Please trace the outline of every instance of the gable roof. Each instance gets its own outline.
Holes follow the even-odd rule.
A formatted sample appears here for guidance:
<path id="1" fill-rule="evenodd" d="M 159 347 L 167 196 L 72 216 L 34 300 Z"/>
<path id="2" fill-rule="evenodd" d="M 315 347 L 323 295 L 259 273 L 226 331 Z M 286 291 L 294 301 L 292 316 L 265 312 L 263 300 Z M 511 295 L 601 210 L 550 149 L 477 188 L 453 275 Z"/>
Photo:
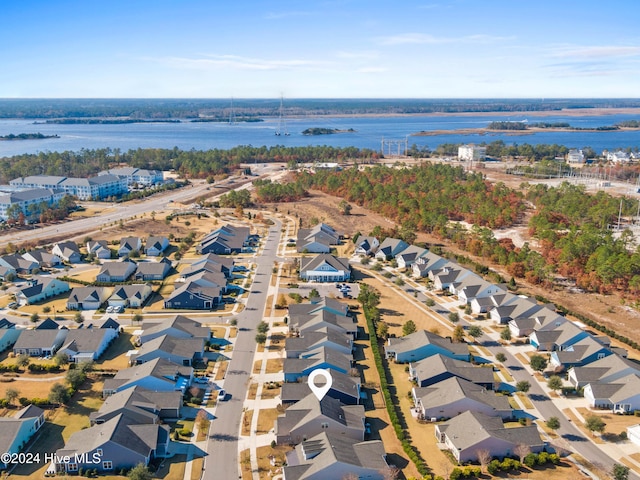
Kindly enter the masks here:
<path id="1" fill-rule="evenodd" d="M 126 412 L 126 415 L 136 419 L 137 423 L 157 423 L 158 413 L 161 409 L 179 409 L 182 404 L 182 393 L 178 391 L 170 392 L 158 392 L 149 390 L 139 386 L 138 386 L 118 392 L 106 398 L 98 412 L 91 412 L 90 417 L 93 422 L 101 419 L 105 421 L 120 413 Z"/>
<path id="2" fill-rule="evenodd" d="M 49 348 L 53 346 L 58 335 L 59 330 L 51 330 L 48 329 L 44 330 L 22 330 L 13 347 L 15 349 L 30 349 Z"/>
<path id="3" fill-rule="evenodd" d="M 105 329 L 81 328 L 83 329 L 71 329 L 68 333 L 60 350 L 69 350 L 77 353 L 88 352 L 96 352 L 101 345 L 105 337 L 109 332 Z"/>
<path id="4" fill-rule="evenodd" d="M 329 368 L 332 379 L 331 389 L 359 400 L 359 391 L 360 379 L 341 372 L 335 369 Z M 283 403 L 288 403 L 292 401 L 298 401 L 312 393 L 307 382 L 284 382 L 282 386 L 280 397 Z"/>
<path id="5" fill-rule="evenodd" d="M 95 287 L 90 286 L 86 287 L 77 287 L 72 289 L 67 303 L 99 302 L 100 302 L 109 295 L 106 295 L 111 292 L 111 289 L 104 287 Z"/>
<path id="6" fill-rule="evenodd" d="M 138 354 L 131 358 L 136 358 L 158 351 L 162 351 L 180 357 L 187 359 L 192 359 L 197 352 L 202 352 L 204 347 L 204 340 L 201 338 L 178 338 L 167 335 L 163 335 L 144 343 L 139 349 Z"/>
<path id="7" fill-rule="evenodd" d="M 427 359 L 412 363 L 411 368 L 415 373 L 416 377 L 421 380 L 433 378 L 444 373 L 450 373 L 455 376 L 475 383 L 486 384 L 494 382 L 493 369 L 479 366 L 475 366 L 468 362 L 448 357 L 438 353 L 431 356 Z"/>
<path id="8" fill-rule="evenodd" d="M 128 384 L 147 377 L 152 377 L 169 383 L 174 385 L 180 376 L 190 378 L 193 372 L 193 367 L 180 365 L 163 358 L 157 358 L 144 363 L 121 370 L 111 379 L 106 379 L 104 385 L 104 390 L 114 390 Z"/>
<path id="9" fill-rule="evenodd" d="M 434 333 L 423 330 L 419 330 L 411 334 L 403 337 L 391 338 L 388 339 L 388 345 L 396 354 L 409 352 L 423 347 L 429 345 L 434 345 L 451 352 L 455 354 L 466 355 L 470 352 L 466 343 L 453 343 L 450 339 L 442 337 Z"/>
<path id="10" fill-rule="evenodd" d="M 640 375 L 640 364 L 615 354 L 613 354 L 597 360 L 586 365 L 573 368 L 573 374 L 580 383 L 585 383 L 598 382 L 601 378 L 627 369 L 631 369 L 635 371 Z"/>
<path id="11" fill-rule="evenodd" d="M 309 271 L 317 269 L 321 265 L 325 263 L 338 271 L 342 270 L 349 271 L 350 269 L 349 263 L 347 258 L 339 258 L 329 254 L 319 254 L 314 257 L 302 257 L 300 263 L 300 271 Z"/>
<path id="12" fill-rule="evenodd" d="M 284 414 L 278 417 L 276 431 L 281 435 L 310 422 L 321 416 L 332 420 L 349 428 L 364 430 L 364 426 L 365 410 L 363 405 L 344 405 L 338 400 L 325 395 L 322 400 L 318 400 L 315 394 L 311 393 L 286 409 Z"/>
<path id="13" fill-rule="evenodd" d="M 176 315 L 172 317 L 154 321 L 150 320 L 143 323 L 141 327 L 143 331 L 142 336 L 146 336 L 159 333 L 171 329 L 176 329 L 188 334 L 193 337 L 202 338 L 206 338 L 207 339 L 211 337 L 211 330 L 200 323 L 183 315 Z"/>
<path id="14" fill-rule="evenodd" d="M 504 396 L 496 395 L 493 391 L 489 391 L 478 385 L 458 377 L 454 376 L 442 381 L 427 387 L 414 387 L 415 398 L 418 398 L 424 409 L 432 409 L 446 406 L 454 402 L 460 401 L 464 399 L 470 399 L 487 406 L 497 411 L 507 411 L 511 410 L 508 399 Z"/>

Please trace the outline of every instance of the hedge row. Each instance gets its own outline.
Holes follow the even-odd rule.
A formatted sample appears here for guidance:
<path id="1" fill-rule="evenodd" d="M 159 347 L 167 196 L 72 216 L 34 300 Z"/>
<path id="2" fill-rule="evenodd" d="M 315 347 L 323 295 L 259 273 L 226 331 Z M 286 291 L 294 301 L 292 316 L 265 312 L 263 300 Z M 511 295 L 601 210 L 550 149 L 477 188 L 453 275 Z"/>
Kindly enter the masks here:
<path id="1" fill-rule="evenodd" d="M 369 336 L 374 359 L 380 378 L 380 388 L 383 395 L 390 420 L 397 437 L 400 441 L 405 452 L 414 464 L 421 475 L 427 475 L 429 470 L 426 464 L 417 451 L 415 447 L 411 445 L 401 424 L 398 415 L 396 407 L 393 402 L 388 389 L 388 382 L 385 369 L 382 360 L 382 356 L 380 352 L 376 330 L 373 320 L 375 307 L 369 307 L 363 304 L 363 309 L 369 332 Z"/>
<path id="2" fill-rule="evenodd" d="M 61 367 L 57 365 L 53 364 L 46 365 L 36 364 L 29 364 L 27 369 L 31 372 L 36 373 L 56 373 L 61 371 Z"/>

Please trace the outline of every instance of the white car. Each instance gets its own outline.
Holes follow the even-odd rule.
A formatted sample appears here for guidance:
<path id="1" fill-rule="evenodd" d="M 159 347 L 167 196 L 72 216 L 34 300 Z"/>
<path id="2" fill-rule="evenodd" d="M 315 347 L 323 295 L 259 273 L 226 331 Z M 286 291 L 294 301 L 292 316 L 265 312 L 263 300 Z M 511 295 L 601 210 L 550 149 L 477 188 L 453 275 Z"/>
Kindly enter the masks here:
<path id="1" fill-rule="evenodd" d="M 217 397 L 219 401 L 223 401 L 226 397 L 226 393 L 224 389 L 222 389 L 218 391 L 218 397 Z"/>
<path id="2" fill-rule="evenodd" d="M 121 313 L 123 311 L 123 307 L 121 306 L 116 306 L 113 311 L 115 312 L 113 313 Z"/>
<path id="3" fill-rule="evenodd" d="M 107 306 L 106 312 L 108 313 L 112 313 L 114 312 L 114 308 L 113 306 L 109 306 L 108 308 Z"/>

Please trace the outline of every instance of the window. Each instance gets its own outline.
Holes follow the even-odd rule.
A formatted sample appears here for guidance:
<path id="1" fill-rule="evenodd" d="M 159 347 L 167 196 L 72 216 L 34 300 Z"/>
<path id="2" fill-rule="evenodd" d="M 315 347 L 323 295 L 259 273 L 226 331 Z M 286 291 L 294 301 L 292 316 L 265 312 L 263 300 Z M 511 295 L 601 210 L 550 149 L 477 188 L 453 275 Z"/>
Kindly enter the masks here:
<path id="1" fill-rule="evenodd" d="M 324 429 L 328 429 L 329 426 L 328 423 L 324 422 L 321 424 L 321 428 Z"/>
<path id="2" fill-rule="evenodd" d="M 103 461 L 102 464 L 104 470 L 112 470 L 113 468 L 113 466 L 112 461 Z"/>
<path id="3" fill-rule="evenodd" d="M 103 454 L 103 450 L 100 448 L 96 449 L 96 451 L 97 455 L 102 456 Z"/>
<path id="4" fill-rule="evenodd" d="M 603 353 L 599 353 L 597 357 L 599 359 L 601 359 L 605 358 L 605 354 Z"/>
<path id="5" fill-rule="evenodd" d="M 78 464 L 76 463 L 69 463 L 67 466 L 67 470 L 73 472 L 77 471 L 78 469 Z"/>

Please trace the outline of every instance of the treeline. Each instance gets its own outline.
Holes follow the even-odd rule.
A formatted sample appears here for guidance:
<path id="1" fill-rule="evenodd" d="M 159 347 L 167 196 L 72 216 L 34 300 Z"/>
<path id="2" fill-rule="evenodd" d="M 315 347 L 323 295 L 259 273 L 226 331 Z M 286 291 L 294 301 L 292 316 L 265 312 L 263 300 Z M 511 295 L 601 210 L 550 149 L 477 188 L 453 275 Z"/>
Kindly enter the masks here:
<path id="1" fill-rule="evenodd" d="M 239 146 L 231 149 L 192 150 L 148 148 L 131 150 L 124 152 L 119 149 L 83 149 L 77 152 L 70 151 L 58 152 L 43 152 L 0 158 L 0 182 L 5 183 L 14 178 L 37 174 L 84 177 L 94 175 L 115 165 L 124 164 L 132 167 L 162 170 L 174 170 L 186 177 L 195 178 L 205 178 L 228 173 L 239 168 L 240 163 L 293 162 L 326 162 L 357 159 L 362 160 L 378 159 L 379 154 L 371 150 L 352 147 L 310 146 L 291 147 L 279 146 L 267 147 Z"/>
<path id="2" fill-rule="evenodd" d="M 484 180 L 482 173 L 465 172 L 463 168 L 440 164 L 427 164 L 407 169 L 397 169 L 381 166 L 375 166 L 362 171 L 354 168 L 341 171 L 319 171 L 314 174 L 301 174 L 297 180 L 306 188 L 313 188 L 342 197 L 349 201 L 373 210 L 400 223 L 421 231 L 432 232 L 442 232 L 446 230 L 448 221 L 457 220 L 497 228 L 513 225 L 525 210 L 521 194 L 500 183 L 494 185 Z"/>
<path id="3" fill-rule="evenodd" d="M 0 141 L 23 140 L 40 139 L 59 138 L 59 135 L 45 135 L 41 133 L 23 133 L 19 134 L 11 134 L 0 136 Z"/>
<path id="4" fill-rule="evenodd" d="M 515 121 L 493 121 L 488 124 L 487 129 L 492 130 L 527 130 L 527 125 L 525 122 Z"/>
<path id="5" fill-rule="evenodd" d="M 271 182 L 271 180 L 256 180 L 252 183 L 256 188 L 256 192 L 257 200 L 261 202 L 289 202 L 298 200 L 307 196 L 308 192 L 304 189 L 300 183 L 286 183 L 284 184 Z"/>

